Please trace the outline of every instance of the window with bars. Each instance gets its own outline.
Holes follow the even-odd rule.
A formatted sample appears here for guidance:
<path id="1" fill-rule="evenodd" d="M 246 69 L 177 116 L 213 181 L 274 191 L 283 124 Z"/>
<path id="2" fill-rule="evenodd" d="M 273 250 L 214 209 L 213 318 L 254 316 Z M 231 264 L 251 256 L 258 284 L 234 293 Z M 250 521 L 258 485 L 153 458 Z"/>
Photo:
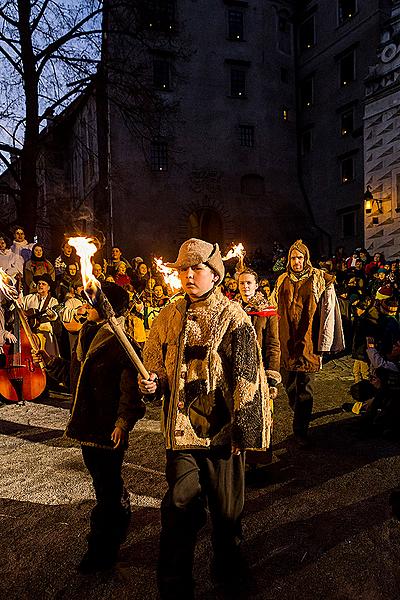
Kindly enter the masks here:
<path id="1" fill-rule="evenodd" d="M 341 24 L 352 19 L 357 12 L 357 0 L 338 0 L 338 18 L 339 24 Z"/>
<path id="2" fill-rule="evenodd" d="M 339 78 L 340 86 L 344 87 L 348 85 L 356 79 L 355 50 L 352 50 L 344 55 L 343 55 L 339 62 Z"/>
<path id="3" fill-rule="evenodd" d="M 241 41 L 244 39 L 244 15 L 242 11 L 234 10 L 228 10 L 228 36 L 230 40 Z"/>
<path id="4" fill-rule="evenodd" d="M 153 141 L 151 145 L 151 167 L 152 171 L 157 171 L 159 172 L 168 170 L 168 143 L 164 141 Z"/>
<path id="5" fill-rule="evenodd" d="M 165 91 L 169 91 L 171 88 L 171 67 L 170 60 L 166 58 L 160 58 L 158 57 L 153 59 L 153 84 L 156 89 Z"/>
<path id="6" fill-rule="evenodd" d="M 153 30 L 165 33 L 172 33 L 176 27 L 176 11 L 175 0 L 146 0 L 143 4 L 141 9 L 142 11 L 142 18 L 144 26 Z"/>
<path id="7" fill-rule="evenodd" d="M 315 45 L 316 41 L 315 40 L 315 16 L 313 15 L 301 24 L 299 30 L 299 47 L 301 52 L 311 48 Z"/>
<path id="8" fill-rule="evenodd" d="M 230 77 L 230 88 L 231 97 L 237 98 L 246 97 L 246 70 L 242 69 L 235 68 L 231 68 Z"/>
<path id="9" fill-rule="evenodd" d="M 254 126 L 246 125 L 242 125 L 239 127 L 240 139 L 240 145 L 244 147 L 253 147 L 254 145 Z"/>

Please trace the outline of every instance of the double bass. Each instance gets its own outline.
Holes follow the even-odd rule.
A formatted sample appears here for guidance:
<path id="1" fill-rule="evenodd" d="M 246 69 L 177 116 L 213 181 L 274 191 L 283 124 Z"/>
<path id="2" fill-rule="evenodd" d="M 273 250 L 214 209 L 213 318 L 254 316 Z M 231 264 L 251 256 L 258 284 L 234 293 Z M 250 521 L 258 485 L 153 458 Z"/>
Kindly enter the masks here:
<path id="1" fill-rule="evenodd" d="M 33 362 L 31 350 L 38 350 L 43 347 L 40 338 L 32 332 L 25 314 L 18 302 L 18 291 L 12 287 L 13 281 L 9 276 L 8 281 L 4 281 L 4 274 L 2 274 L 3 282 L 11 291 L 5 294 L 7 298 L 13 302 L 15 309 L 14 328 L 13 332 L 17 341 L 3 347 L 5 358 L 5 365 L 0 370 L 0 394 L 6 399 L 13 402 L 33 401 L 42 394 L 46 387 L 46 375 L 43 362 L 38 365 Z"/>

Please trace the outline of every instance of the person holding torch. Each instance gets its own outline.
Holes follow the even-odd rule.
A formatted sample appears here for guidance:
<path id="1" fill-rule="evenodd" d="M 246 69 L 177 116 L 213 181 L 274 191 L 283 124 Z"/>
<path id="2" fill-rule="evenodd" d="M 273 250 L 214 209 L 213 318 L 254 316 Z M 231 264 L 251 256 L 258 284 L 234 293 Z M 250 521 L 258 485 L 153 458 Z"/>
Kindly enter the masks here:
<path id="1" fill-rule="evenodd" d="M 163 396 L 162 423 L 166 446 L 166 474 L 168 490 L 162 502 L 161 513 L 162 526 L 158 570 L 158 585 L 162 600 L 190 600 L 195 596 L 192 572 L 197 533 L 206 521 L 208 506 L 213 524 L 212 544 L 214 552 L 213 571 L 217 584 L 228 593 L 248 583 L 240 548 L 242 539 L 241 520 L 244 503 L 244 452 L 246 448 L 267 449 L 270 440 L 271 415 L 267 384 L 260 349 L 250 319 L 239 305 L 228 300 L 218 287 L 224 276 L 224 266 L 218 245 L 192 238 L 182 244 L 176 262 L 167 266 L 178 270 L 185 297 L 163 308 L 152 326 L 143 354 L 144 365 L 150 373 L 150 378 L 140 378 L 139 387 L 143 393 Z"/>
<path id="2" fill-rule="evenodd" d="M 138 388 L 136 371 L 109 324 L 94 306 L 87 305 L 87 320 L 80 331 L 72 357 L 71 362 L 59 357 L 51 356 L 44 351 L 32 351 L 35 362 L 42 358 L 49 375 L 59 381 L 70 383 L 73 400 L 71 412 L 65 435 L 81 444 L 83 460 L 91 476 L 96 496 L 96 504 L 91 513 L 87 549 L 77 569 L 84 574 L 110 569 L 116 563 L 120 545 L 126 537 L 131 515 L 129 496 L 121 476 L 121 469 L 125 450 L 128 444 L 129 432 L 135 424 L 145 413 L 145 406 Z M 129 304 L 129 295 L 124 289 L 114 283 L 104 283 L 101 290 L 107 298 L 121 327 Z"/>

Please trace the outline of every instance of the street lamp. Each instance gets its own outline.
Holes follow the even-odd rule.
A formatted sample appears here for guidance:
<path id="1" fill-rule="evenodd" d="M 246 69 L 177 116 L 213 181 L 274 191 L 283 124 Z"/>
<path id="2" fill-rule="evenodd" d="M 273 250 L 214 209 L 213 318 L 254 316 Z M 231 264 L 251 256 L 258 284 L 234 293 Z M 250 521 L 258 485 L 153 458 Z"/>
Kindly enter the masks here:
<path id="1" fill-rule="evenodd" d="M 371 214 L 374 202 L 375 204 L 376 202 L 377 209 L 379 213 L 383 212 L 382 204 L 382 200 L 380 199 L 374 198 L 371 189 L 370 185 L 367 185 L 367 186 L 366 190 L 364 194 L 365 210 L 366 214 Z"/>

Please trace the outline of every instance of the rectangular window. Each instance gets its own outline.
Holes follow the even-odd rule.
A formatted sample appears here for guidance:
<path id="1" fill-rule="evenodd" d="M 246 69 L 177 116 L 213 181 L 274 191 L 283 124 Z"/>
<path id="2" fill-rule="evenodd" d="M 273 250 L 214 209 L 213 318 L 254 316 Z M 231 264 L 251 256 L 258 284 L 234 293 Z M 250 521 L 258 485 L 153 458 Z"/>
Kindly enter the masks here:
<path id="1" fill-rule="evenodd" d="M 352 133 L 354 129 L 354 108 L 351 108 L 341 113 L 340 118 L 340 132 L 341 136 L 346 136 Z"/>
<path id="2" fill-rule="evenodd" d="M 314 14 L 301 24 L 299 30 L 299 47 L 301 52 L 302 52 L 313 47 L 316 43 L 315 38 L 315 19 Z"/>
<path id="3" fill-rule="evenodd" d="M 244 37 L 244 16 L 243 12 L 236 10 L 228 10 L 228 36 L 230 40 L 243 41 Z"/>
<path id="4" fill-rule="evenodd" d="M 146 0 L 141 8 L 142 16 L 142 20 L 145 27 L 153 30 L 165 33 L 172 33 L 176 25 L 175 0 Z"/>
<path id="5" fill-rule="evenodd" d="M 355 80 L 356 76 L 355 61 L 355 50 L 353 50 L 341 57 L 339 64 L 339 70 L 340 86 L 344 87 L 348 85 Z"/>
<path id="6" fill-rule="evenodd" d="M 283 67 L 281 67 L 280 72 L 280 77 L 282 82 L 285 83 L 289 83 L 289 72 L 287 68 Z"/>
<path id="7" fill-rule="evenodd" d="M 302 132 L 301 139 L 301 153 L 303 156 L 311 152 L 313 145 L 313 134 L 312 129 L 307 129 Z"/>
<path id="8" fill-rule="evenodd" d="M 313 75 L 303 80 L 300 84 L 300 104 L 302 109 L 308 109 L 312 107 L 314 103 L 314 80 Z"/>
<path id="9" fill-rule="evenodd" d="M 282 16 L 277 16 L 277 45 L 279 50 L 286 54 L 290 55 L 292 52 L 292 29 L 291 24 L 288 19 Z"/>
<path id="10" fill-rule="evenodd" d="M 395 210 L 396 212 L 400 212 L 400 174 L 396 174 L 395 186 L 396 192 L 396 205 Z"/>
<path id="11" fill-rule="evenodd" d="M 230 73 L 231 77 L 231 97 L 238 98 L 246 96 L 246 71 L 242 69 L 232 68 Z"/>
<path id="12" fill-rule="evenodd" d="M 254 126 L 241 125 L 239 129 L 240 131 L 240 145 L 244 147 L 253 147 L 254 145 Z"/>
<path id="13" fill-rule="evenodd" d="M 357 11 L 357 0 L 338 0 L 338 19 L 339 25 L 347 21 L 352 19 L 355 15 Z"/>
<path id="14" fill-rule="evenodd" d="M 151 145 L 151 167 L 152 171 L 168 171 L 168 146 L 167 142 L 155 141 Z"/>
<path id="15" fill-rule="evenodd" d="M 155 58 L 153 61 L 153 83 L 156 89 L 166 91 L 170 90 L 170 60 L 163 58 Z"/>
<path id="16" fill-rule="evenodd" d="M 345 213 L 341 215 L 341 221 L 342 237 L 345 238 L 354 237 L 356 234 L 356 228 L 357 216 L 355 211 Z"/>
<path id="17" fill-rule="evenodd" d="M 350 156 L 345 158 L 341 160 L 341 182 L 344 184 L 353 181 L 355 176 L 355 172 L 354 157 Z"/>

